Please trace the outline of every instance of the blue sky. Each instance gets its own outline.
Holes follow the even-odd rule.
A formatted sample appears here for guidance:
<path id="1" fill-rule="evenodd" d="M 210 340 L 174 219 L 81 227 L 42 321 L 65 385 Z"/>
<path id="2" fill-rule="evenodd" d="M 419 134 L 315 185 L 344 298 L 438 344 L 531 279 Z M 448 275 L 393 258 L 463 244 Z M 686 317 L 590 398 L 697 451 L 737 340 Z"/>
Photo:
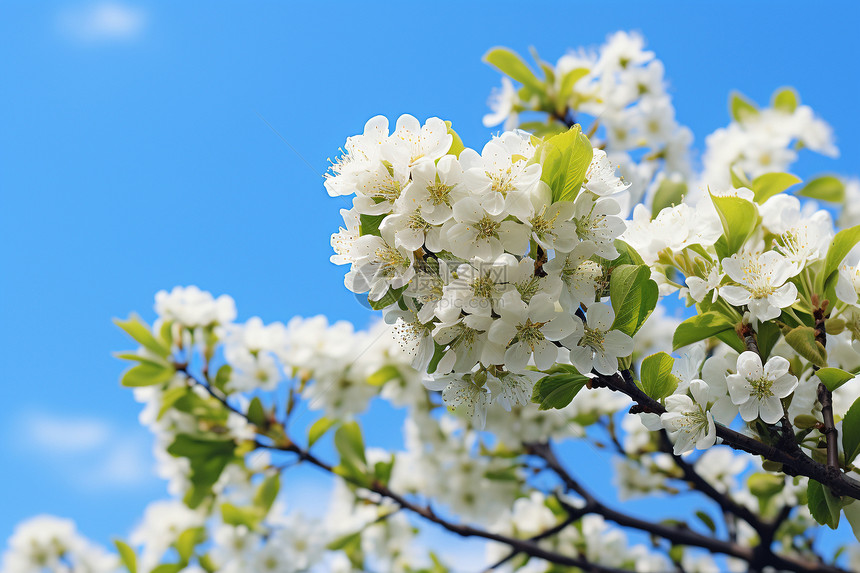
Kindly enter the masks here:
<path id="1" fill-rule="evenodd" d="M 835 127 L 842 155 L 837 161 L 804 154 L 796 172 L 802 176 L 822 171 L 852 173 L 860 163 L 856 26 L 860 9 L 852 3 L 809 6 L 798 2 L 662 3 L 657 11 L 646 2 L 515 3 L 307 3 L 266 2 L 148 3 L 31 2 L 6 0 L 0 8 L 0 56 L 4 81 L 0 93 L 0 265 L 0 347 L 3 359 L 3 412 L 0 416 L 0 485 L 8 495 L 0 513 L 0 540 L 24 517 L 44 511 L 77 518 L 84 532 L 102 541 L 129 530 L 148 501 L 164 494 L 164 485 L 152 475 L 149 436 L 135 422 L 139 407 L 117 381 L 122 367 L 109 353 L 129 345 L 110 320 L 136 309 L 150 320 L 154 292 L 181 283 L 235 296 L 241 320 L 257 314 L 268 321 L 321 313 L 365 325 L 371 316 L 342 286 L 343 269 L 329 264 L 329 234 L 338 226 L 341 201 L 328 198 L 320 181 L 329 157 L 374 114 L 450 118 L 467 145 L 480 148 L 491 132 L 480 124 L 487 96 L 500 77 L 479 59 L 494 44 L 523 51 L 533 44 L 545 59 L 554 60 L 568 48 L 599 43 L 617 29 L 640 30 L 666 67 L 679 121 L 693 128 L 699 150 L 706 134 L 727 123 L 727 93 L 736 88 L 763 103 L 777 86 L 795 85 L 804 100 Z M 384 417 L 370 432 L 382 440 L 399 421 Z M 298 153 L 279 139 L 259 116 L 270 122 Z"/>

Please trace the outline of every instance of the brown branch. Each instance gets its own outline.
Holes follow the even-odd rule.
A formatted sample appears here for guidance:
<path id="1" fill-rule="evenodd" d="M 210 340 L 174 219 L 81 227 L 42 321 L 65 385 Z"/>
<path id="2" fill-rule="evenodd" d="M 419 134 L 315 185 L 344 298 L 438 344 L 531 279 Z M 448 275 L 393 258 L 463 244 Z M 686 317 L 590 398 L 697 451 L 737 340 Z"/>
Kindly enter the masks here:
<path id="1" fill-rule="evenodd" d="M 735 449 L 759 456 L 772 461 L 783 464 L 785 473 L 789 475 L 803 475 L 831 488 L 834 494 L 839 496 L 846 495 L 860 500 L 860 483 L 844 474 L 836 467 L 820 464 L 804 453 L 796 444 L 789 450 L 778 448 L 719 424 L 716 424 L 716 433 L 725 443 Z M 617 372 L 611 376 L 599 375 L 591 380 L 593 387 L 605 387 L 625 394 L 636 402 L 635 411 L 661 414 L 666 411 L 661 403 L 651 398 L 632 382 L 632 377 Z"/>
<path id="2" fill-rule="evenodd" d="M 823 427 L 821 432 L 825 437 L 827 466 L 839 470 L 838 443 L 838 432 L 835 426 L 832 403 L 832 393 L 823 383 L 819 383 L 817 390 L 817 397 L 822 407 Z M 826 335 L 825 318 L 828 301 L 823 301 L 819 306 L 817 296 L 812 298 L 815 306 L 813 311 L 815 334 L 815 340 L 826 349 Z M 813 365 L 813 370 L 817 371 L 819 366 Z"/>
<path id="3" fill-rule="evenodd" d="M 763 541 L 755 549 L 700 534 L 688 528 L 670 526 L 640 519 L 610 508 L 599 501 L 570 474 L 558 459 L 548 443 L 530 443 L 524 445 L 528 453 L 540 457 L 559 478 L 568 490 L 576 493 L 586 502 L 583 508 L 576 508 L 560 500 L 567 511 L 576 512 L 594 513 L 621 526 L 644 531 L 667 540 L 674 545 L 682 545 L 700 547 L 714 553 L 724 554 L 744 560 L 757 568 L 769 566 L 782 570 L 803 573 L 845 573 L 840 568 L 819 563 L 812 563 L 782 556 L 772 552 L 770 546 L 777 528 L 788 515 L 781 512 L 775 521 L 764 525 L 759 534 Z M 762 523 L 757 517 L 754 521 Z"/>
<path id="4" fill-rule="evenodd" d="M 724 513 L 732 514 L 744 520 L 760 534 L 768 528 L 768 524 L 762 521 L 761 517 L 742 505 L 736 502 L 728 495 L 717 490 L 695 470 L 695 468 L 680 456 L 675 454 L 671 443 L 664 429 L 660 434 L 660 446 L 662 450 L 672 456 L 675 463 L 684 475 L 684 479 L 688 482 L 698 491 L 702 493 L 717 503 Z"/>
<path id="5" fill-rule="evenodd" d="M 535 540 L 525 540 L 494 533 L 467 525 L 453 523 L 437 515 L 430 507 L 416 504 L 389 489 L 386 485 L 376 481 L 369 484 L 363 483 L 345 476 L 338 476 L 346 481 L 360 487 L 365 488 L 393 501 L 399 506 L 462 537 L 477 537 L 508 545 L 512 550 L 553 563 L 570 567 L 576 567 L 594 573 L 633 573 L 629 570 L 619 569 L 596 564 L 581 558 L 572 557 L 542 548 Z M 258 447 L 273 449 L 294 453 L 301 459 L 335 476 L 334 467 L 293 443 L 280 446 L 269 446 L 258 442 Z"/>

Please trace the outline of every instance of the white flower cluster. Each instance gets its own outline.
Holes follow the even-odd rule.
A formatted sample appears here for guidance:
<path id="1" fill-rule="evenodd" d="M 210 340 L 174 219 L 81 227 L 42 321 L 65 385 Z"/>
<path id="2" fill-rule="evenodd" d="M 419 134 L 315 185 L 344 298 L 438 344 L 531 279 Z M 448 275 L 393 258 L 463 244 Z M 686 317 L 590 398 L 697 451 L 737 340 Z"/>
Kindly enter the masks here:
<path id="1" fill-rule="evenodd" d="M 663 65 L 652 52 L 645 49 L 644 39 L 637 33 L 620 31 L 610 35 L 598 49 L 573 51 L 560 58 L 553 68 L 553 81 L 547 88 L 557 107 L 566 108 L 580 122 L 583 114 L 592 117 L 602 128 L 595 132 L 594 145 L 606 149 L 612 162 L 618 165 L 631 184 L 629 191 L 634 201 L 638 201 L 660 173 L 659 181 L 666 177 L 690 175 L 689 157 L 693 136 L 689 129 L 677 123 L 671 97 L 667 91 Z M 494 92 L 489 102 L 492 112 L 484 117 L 484 125 L 492 126 L 505 122 L 506 129 L 516 128 L 521 112 L 544 111 L 539 100 L 535 98 L 523 101 L 509 78 L 503 77 L 501 90 Z"/>
<path id="2" fill-rule="evenodd" d="M 578 526 L 565 528 L 559 534 L 541 542 L 542 547 L 567 555 L 579 555 L 596 565 L 645 573 L 661 573 L 672 570 L 667 558 L 643 544 L 631 545 L 623 531 L 609 525 L 603 517 L 596 515 L 584 516 Z M 505 516 L 494 524 L 493 531 L 518 538 L 525 539 L 539 535 L 557 525 L 560 518 L 550 508 L 551 500 L 536 490 L 530 496 L 517 499 Z M 510 551 L 508 547 L 497 543 L 488 543 L 486 553 L 488 562 L 498 562 Z M 525 567 L 512 570 L 536 573 L 553 570 L 551 565 L 533 558 Z M 576 500 L 570 500 L 575 506 Z"/>
<path id="3" fill-rule="evenodd" d="M 536 374 L 528 366 L 546 369 L 560 361 L 573 363 L 582 372 L 614 373 L 619 359 L 632 353 L 632 338 L 612 329 L 614 310 L 601 302 L 604 272 L 596 257 L 611 259 L 619 256 L 613 242 L 625 229 L 617 198 L 626 188 L 601 150 L 595 150 L 580 192 L 573 201 L 553 201 L 549 186 L 541 180 L 541 165 L 534 153 L 540 141 L 523 132 L 506 132 L 488 142 L 480 154 L 467 148 L 450 155 L 452 138 L 445 123 L 433 117 L 422 127 L 410 116 L 402 116 L 389 136 L 387 119 L 377 116 L 368 122 L 362 135 L 349 138 L 344 154 L 325 183 L 330 194 L 355 195 L 352 209 L 343 213 L 346 227 L 332 237 L 336 263 L 352 265 L 344 282 L 352 292 L 367 293 L 371 303 L 384 307 L 385 321 L 396 324 L 414 356 L 413 366 L 420 371 L 433 370 L 428 387 L 443 391 L 444 400 L 452 407 L 463 405 L 482 424 L 489 402 L 510 406 L 528 403 Z M 576 314 L 581 305 L 589 310 L 586 322 Z"/>
<path id="4" fill-rule="evenodd" d="M 730 183 L 730 167 L 754 177 L 765 173 L 786 171 L 797 158 L 797 149 L 806 148 L 830 157 L 838 156 L 831 126 L 815 115 L 810 106 L 795 104 L 788 107 L 775 106 L 761 110 L 751 108 L 725 128 L 718 129 L 705 139 L 706 149 L 702 159 L 703 163 L 702 182 L 715 187 L 722 188 Z"/>
<path id="5" fill-rule="evenodd" d="M 91 542 L 78 533 L 73 521 L 44 515 L 31 518 L 19 524 L 8 542 L 8 548 L 3 556 L 1 569 L 5 573 L 39 573 L 43 571 L 49 571 L 53 573 L 73 573 L 86 571 L 92 573 L 110 573 L 116 571 L 118 559 L 103 548 Z"/>

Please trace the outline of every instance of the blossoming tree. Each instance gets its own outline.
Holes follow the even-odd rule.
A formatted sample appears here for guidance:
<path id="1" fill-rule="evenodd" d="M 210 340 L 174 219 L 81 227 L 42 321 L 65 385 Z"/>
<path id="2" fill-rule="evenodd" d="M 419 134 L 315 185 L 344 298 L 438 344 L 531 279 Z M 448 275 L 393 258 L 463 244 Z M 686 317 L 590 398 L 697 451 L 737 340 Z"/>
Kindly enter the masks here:
<path id="1" fill-rule="evenodd" d="M 157 293 L 152 326 L 133 316 L 117 323 L 139 347 L 117 355 L 132 364 L 121 377 L 144 407 L 140 420 L 155 433 L 158 468 L 174 498 L 151 504 L 136 531 L 111 553 L 80 536 L 71 521 L 41 516 L 18 526 L 4 557 L 3 571 L 245 572 L 366 571 L 439 573 L 465 570 L 427 547 L 418 532 L 434 524 L 455 535 L 474 539 L 489 571 L 687 572 L 738 571 L 842 572 L 860 569 L 860 551 L 844 528 L 838 543 L 821 543 L 843 519 L 860 536 L 860 406 L 853 404 L 860 394 L 860 251 L 860 185 L 827 174 L 804 183 L 787 172 L 802 148 L 834 156 L 831 129 L 788 89 L 778 89 L 765 109 L 735 93 L 729 126 L 708 136 L 700 170 L 693 167 L 690 131 L 676 123 L 661 64 L 635 34 L 617 33 L 597 50 L 570 52 L 553 65 L 534 55 L 535 67 L 503 47 L 490 50 L 484 59 L 504 74 L 484 124 L 506 126 L 479 150 L 466 147 L 448 121 L 374 117 L 346 143 L 324 184 L 330 195 L 353 198 L 340 231 L 332 236 L 332 262 L 346 266 L 345 284 L 385 318 L 366 332 L 321 317 L 266 323 L 257 318 L 238 324 L 233 300 L 188 287 Z M 605 500 L 577 471 L 584 461 L 563 454 L 569 442 L 583 442 L 613 453 L 614 483 L 621 498 L 690 494 L 673 519 L 652 519 Z M 311 517 L 289 510 L 289 471 L 301 464 L 334 477 L 327 513 Z M 403 448 L 391 451 L 366 446 L 358 416 L 379 398 L 406 412 Z M 325 458 L 317 443 L 332 438 L 337 456 Z M 297 425 L 299 410 L 316 413 L 309 428 Z"/>

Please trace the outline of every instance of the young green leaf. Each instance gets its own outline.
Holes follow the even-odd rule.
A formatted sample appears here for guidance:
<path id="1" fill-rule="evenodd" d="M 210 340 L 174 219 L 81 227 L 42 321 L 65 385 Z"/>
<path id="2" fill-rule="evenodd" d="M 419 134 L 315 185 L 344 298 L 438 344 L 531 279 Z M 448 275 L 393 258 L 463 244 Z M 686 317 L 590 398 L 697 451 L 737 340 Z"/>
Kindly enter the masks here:
<path id="1" fill-rule="evenodd" d="M 854 375 L 841 369 L 830 367 L 825 367 L 818 370 L 816 374 L 820 381 L 824 384 L 826 388 L 832 392 L 854 377 Z"/>
<path id="2" fill-rule="evenodd" d="M 840 513 L 838 508 L 834 511 L 835 504 L 833 498 L 834 497 L 825 486 L 814 480 L 810 479 L 808 483 L 807 494 L 809 510 L 815 520 L 822 525 L 826 525 L 832 529 L 836 529 L 839 522 Z"/>
<path id="3" fill-rule="evenodd" d="M 860 240 L 860 224 L 853 227 L 843 230 L 836 234 L 832 240 L 826 256 L 824 269 L 818 276 L 819 293 L 825 292 L 831 282 L 835 280 L 838 274 L 838 269 L 843 260 Z"/>
<path id="4" fill-rule="evenodd" d="M 577 124 L 565 132 L 548 138 L 540 144 L 535 154 L 542 166 L 541 180 L 549 186 L 552 191 L 552 202 L 573 201 L 576 197 L 584 180 L 593 155 L 593 149 L 589 140 L 581 132 L 581 126 Z"/>
<path id="5" fill-rule="evenodd" d="M 680 204 L 688 191 L 686 182 L 680 181 L 674 181 L 670 179 L 664 179 L 658 187 L 655 193 L 651 208 L 652 219 L 655 217 L 665 208 Z"/>
<path id="6" fill-rule="evenodd" d="M 730 110 L 731 116 L 737 123 L 743 123 L 753 117 L 759 115 L 758 107 L 754 103 L 738 92 L 733 92 L 730 97 Z"/>
<path id="7" fill-rule="evenodd" d="M 806 183 L 797 193 L 797 195 L 812 198 L 818 200 L 836 203 L 842 203 L 845 198 L 845 185 L 839 178 L 831 175 L 824 175 L 813 179 Z"/>
<path id="8" fill-rule="evenodd" d="M 120 557 L 122 563 L 128 571 L 128 573 L 137 573 L 137 557 L 135 552 L 129 545 L 122 541 L 117 539 L 114 542 Z"/>
<path id="9" fill-rule="evenodd" d="M 118 319 L 114 319 L 114 323 L 122 329 L 140 344 L 158 356 L 165 358 L 170 354 L 170 348 L 154 337 L 148 325 L 139 318 L 136 314 L 131 314 L 127 320 L 123 321 Z"/>
<path id="10" fill-rule="evenodd" d="M 736 196 L 715 196 L 711 194 L 712 201 L 720 218 L 726 241 L 727 256 L 738 252 L 758 224 L 758 211 L 755 203 Z"/>
<path id="11" fill-rule="evenodd" d="M 313 423 L 309 429 L 308 436 L 308 446 L 309 448 L 315 443 L 330 429 L 337 423 L 337 420 L 322 417 Z"/>
<path id="12" fill-rule="evenodd" d="M 842 422 L 842 444 L 846 463 L 852 463 L 860 453 L 860 398 L 857 398 L 847 412 Z"/>
<path id="13" fill-rule="evenodd" d="M 775 91 L 771 99 L 771 107 L 789 113 L 793 113 L 799 105 L 799 97 L 795 89 L 791 87 L 784 87 Z"/>
<path id="14" fill-rule="evenodd" d="M 276 473 L 266 476 L 266 478 L 256 491 L 254 499 L 254 506 L 258 508 L 265 514 L 270 510 L 280 490 L 280 474 Z"/>
<path id="15" fill-rule="evenodd" d="M 752 189 L 754 193 L 754 201 L 759 204 L 763 204 L 768 199 L 801 182 L 799 178 L 789 173 L 773 172 L 771 173 L 766 173 L 755 178 L 752 182 Z"/>
<path id="16" fill-rule="evenodd" d="M 167 382 L 173 378 L 175 371 L 172 366 L 149 363 L 141 363 L 125 371 L 121 379 L 121 385 L 128 387 L 137 387 L 150 386 L 160 384 Z"/>
<path id="17" fill-rule="evenodd" d="M 558 409 L 566 407 L 586 384 L 589 378 L 575 371 L 571 372 L 550 375 L 538 380 L 533 389 L 532 402 L 539 404 L 539 410 Z"/>
<path id="18" fill-rule="evenodd" d="M 801 356 L 817 366 L 826 367 L 827 363 L 827 353 L 824 347 L 815 337 L 815 329 L 807 326 L 797 326 L 784 335 L 785 341 Z"/>
<path id="19" fill-rule="evenodd" d="M 678 386 L 678 380 L 672 373 L 672 369 L 674 365 L 674 358 L 664 352 L 660 352 L 649 356 L 644 359 L 640 369 L 640 384 L 645 394 L 654 399 L 659 400 L 672 394 Z"/>
<path id="20" fill-rule="evenodd" d="M 264 428 L 269 424 L 261 401 L 259 397 L 254 397 L 251 401 L 248 408 L 247 413 L 248 420 L 253 424 L 259 428 Z"/>
<path id="21" fill-rule="evenodd" d="M 483 57 L 483 61 L 493 66 L 503 73 L 527 87 L 535 93 L 541 93 L 545 89 L 543 83 L 535 75 L 525 62 L 521 59 L 519 55 L 507 48 L 497 47 L 488 51 Z"/>
<path id="22" fill-rule="evenodd" d="M 677 327 L 673 337 L 673 350 L 683 347 L 701 340 L 705 340 L 718 334 L 735 328 L 735 322 L 727 316 L 717 311 L 712 310 L 692 317 L 684 321 Z"/>
<path id="23" fill-rule="evenodd" d="M 650 278 L 651 270 L 647 265 L 619 265 L 613 269 L 610 280 L 610 296 L 611 304 L 615 313 L 615 319 L 611 327 L 631 336 L 639 330 L 655 307 L 659 296 L 657 284 Z"/>

